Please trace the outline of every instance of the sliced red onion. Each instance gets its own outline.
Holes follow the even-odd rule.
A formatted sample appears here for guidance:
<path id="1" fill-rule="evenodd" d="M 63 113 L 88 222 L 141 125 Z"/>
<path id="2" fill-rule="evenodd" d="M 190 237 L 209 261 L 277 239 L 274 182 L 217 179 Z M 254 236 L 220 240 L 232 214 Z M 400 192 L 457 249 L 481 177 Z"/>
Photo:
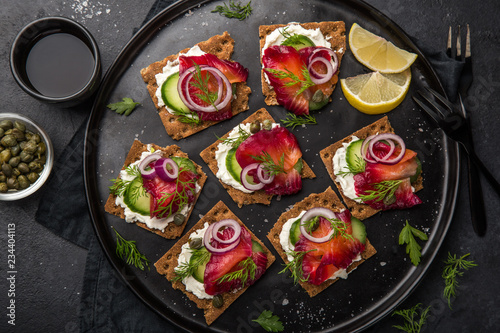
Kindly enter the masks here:
<path id="1" fill-rule="evenodd" d="M 338 58 L 335 52 L 328 48 L 322 47 L 318 47 L 309 55 L 308 62 L 309 63 L 307 68 L 310 74 L 312 81 L 316 84 L 322 84 L 327 82 L 337 73 L 338 69 Z M 321 62 L 325 65 L 327 69 L 327 73 L 323 74 L 319 73 L 313 68 L 313 64 L 318 61 Z M 322 56 L 317 55 L 322 52 L 325 51 L 331 56 L 331 59 L 328 59 Z"/>
<path id="2" fill-rule="evenodd" d="M 155 168 L 150 166 L 150 164 L 155 162 L 161 158 L 162 158 L 160 154 L 159 153 L 155 153 L 147 156 L 140 162 L 139 167 L 139 171 L 140 171 L 143 178 L 148 179 L 152 179 L 156 177 L 156 173 Z"/>
<path id="3" fill-rule="evenodd" d="M 248 173 L 252 170 L 258 169 L 258 168 L 260 164 L 258 163 L 253 163 L 243 168 L 243 169 L 240 175 L 240 178 L 243 186 L 248 190 L 252 191 L 256 191 L 262 189 L 265 185 L 263 182 L 255 184 L 250 183 L 250 182 L 247 178 Z"/>
<path id="4" fill-rule="evenodd" d="M 336 219 L 336 216 L 334 212 L 326 208 L 317 207 L 309 210 L 302 216 L 301 221 L 305 222 L 311 220 L 319 215 L 328 219 Z M 300 230 L 302 234 L 307 239 L 313 242 L 318 243 L 323 243 L 331 239 L 331 237 L 335 231 L 333 228 L 326 236 L 322 237 L 315 237 L 311 235 L 305 230 L 305 226 L 300 222 Z"/>
<path id="5" fill-rule="evenodd" d="M 260 182 L 264 184 L 268 184 L 272 183 L 275 177 L 274 175 L 270 174 L 265 170 L 263 165 L 261 164 L 260 164 L 257 169 L 257 175 Z"/>
<path id="6" fill-rule="evenodd" d="M 368 150 L 372 158 L 376 160 L 379 163 L 392 165 L 397 163 L 402 160 L 402 159 L 405 154 L 405 144 L 401 137 L 395 134 L 391 133 L 385 133 L 377 135 L 369 144 Z M 390 150 L 384 157 L 380 158 L 374 154 L 373 149 L 375 143 L 381 141 L 387 141 L 390 146 Z M 401 151 L 396 157 L 392 158 L 390 157 L 394 154 L 396 144 L 401 147 Z"/>
<path id="7" fill-rule="evenodd" d="M 377 135 L 371 135 L 364 140 L 361 148 L 361 152 L 364 160 L 370 163 L 377 163 L 377 161 L 373 159 L 373 157 L 369 154 L 368 150 L 370 143 Z"/>
<path id="8" fill-rule="evenodd" d="M 156 173 L 162 180 L 167 181 L 172 181 L 176 179 L 178 177 L 179 169 L 178 165 L 172 159 L 168 158 L 161 158 L 155 162 L 155 169 Z"/>
<path id="9" fill-rule="evenodd" d="M 217 222 L 209 225 L 209 226 L 205 232 L 205 236 L 203 238 L 203 242 L 205 247 L 209 252 L 218 254 L 222 254 L 230 251 L 239 245 L 239 243 L 240 237 L 239 237 L 231 244 L 226 247 L 222 248 L 215 248 L 215 247 L 211 245 L 211 242 L 214 232 L 216 233 L 220 228 L 221 227 L 218 227 L 219 222 Z M 240 227 L 240 236 L 241 234 L 241 225 Z"/>
<path id="10" fill-rule="evenodd" d="M 241 234 L 241 227 L 238 223 L 238 222 L 232 219 L 226 219 L 218 222 L 217 222 L 212 231 L 212 237 L 217 241 L 222 244 L 231 244 L 238 240 Z M 218 231 L 224 227 L 229 227 L 233 229 L 234 230 L 234 234 L 230 239 L 226 240 L 221 239 L 218 235 Z"/>

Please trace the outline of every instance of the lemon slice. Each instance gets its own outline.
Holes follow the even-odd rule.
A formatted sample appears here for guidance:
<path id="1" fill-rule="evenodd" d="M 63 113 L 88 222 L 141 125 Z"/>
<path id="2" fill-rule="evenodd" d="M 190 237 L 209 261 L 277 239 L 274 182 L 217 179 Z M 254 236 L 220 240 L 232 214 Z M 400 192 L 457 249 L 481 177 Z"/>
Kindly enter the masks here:
<path id="1" fill-rule="evenodd" d="M 388 112 L 392 110 L 400 104 L 408 91 L 411 79 L 411 70 L 409 69 L 401 73 L 389 74 L 383 74 L 378 72 L 374 72 L 351 77 L 345 79 L 341 79 L 341 87 L 345 97 L 352 106 L 363 113 L 370 114 L 378 114 Z"/>
<path id="2" fill-rule="evenodd" d="M 417 55 L 396 47 L 395 45 L 381 37 L 374 34 L 362 28 L 355 22 L 351 28 L 349 35 L 349 43 L 351 50 L 358 61 L 373 71 L 377 71 L 381 73 L 400 73 L 409 68 L 416 59 Z"/>

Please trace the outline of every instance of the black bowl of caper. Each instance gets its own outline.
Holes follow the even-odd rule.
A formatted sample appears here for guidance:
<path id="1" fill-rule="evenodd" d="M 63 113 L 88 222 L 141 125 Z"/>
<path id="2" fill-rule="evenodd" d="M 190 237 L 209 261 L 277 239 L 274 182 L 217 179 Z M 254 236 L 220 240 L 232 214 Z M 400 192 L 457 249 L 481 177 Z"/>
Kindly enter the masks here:
<path id="1" fill-rule="evenodd" d="M 37 191 L 44 183 L 47 179 L 51 171 L 53 163 L 53 151 L 52 144 L 46 132 L 38 125 L 27 117 L 19 114 L 9 113 L 2 113 L 0 116 L 0 200 L 5 201 L 9 201 L 16 200 L 27 197 Z"/>

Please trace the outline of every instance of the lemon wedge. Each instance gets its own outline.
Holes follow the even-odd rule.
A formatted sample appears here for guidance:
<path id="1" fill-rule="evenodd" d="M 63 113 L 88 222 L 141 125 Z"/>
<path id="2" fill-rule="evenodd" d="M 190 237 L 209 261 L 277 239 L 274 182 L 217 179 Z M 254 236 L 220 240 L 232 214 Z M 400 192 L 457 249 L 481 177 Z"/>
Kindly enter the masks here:
<path id="1" fill-rule="evenodd" d="M 349 35 L 349 43 L 351 50 L 358 61 L 373 71 L 377 71 L 381 73 L 401 73 L 410 67 L 416 59 L 417 55 L 399 48 L 390 42 L 381 37 L 374 34 L 364 29 L 355 22 L 351 28 Z"/>
<path id="2" fill-rule="evenodd" d="M 369 73 L 343 79 L 340 80 L 343 93 L 347 100 L 353 107 L 362 112 L 368 114 L 377 114 L 389 112 L 399 105 L 405 97 L 410 85 L 411 77 L 411 70 L 409 69 L 401 73 L 389 74 L 384 74 L 377 72 Z"/>

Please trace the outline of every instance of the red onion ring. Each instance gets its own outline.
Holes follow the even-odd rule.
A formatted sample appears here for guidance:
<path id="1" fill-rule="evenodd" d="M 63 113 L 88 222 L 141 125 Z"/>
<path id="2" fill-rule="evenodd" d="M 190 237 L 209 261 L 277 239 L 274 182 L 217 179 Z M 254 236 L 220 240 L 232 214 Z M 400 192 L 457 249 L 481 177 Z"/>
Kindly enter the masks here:
<path id="1" fill-rule="evenodd" d="M 215 225 L 212 231 L 212 237 L 217 241 L 222 244 L 231 244 L 238 240 L 241 234 L 241 227 L 238 223 L 238 222 L 232 219 L 225 219 L 225 220 L 218 221 L 216 227 Z M 224 227 L 230 227 L 234 230 L 234 234 L 230 239 L 226 240 L 221 239 L 218 235 L 218 231 Z"/>
<path id="2" fill-rule="evenodd" d="M 363 158 L 366 162 L 373 163 L 377 163 L 377 161 L 373 159 L 373 157 L 369 154 L 368 150 L 370 143 L 377 135 L 370 135 L 372 136 L 368 136 L 363 142 L 361 149 L 361 151 Z"/>
<path id="3" fill-rule="evenodd" d="M 336 216 L 334 212 L 326 208 L 317 207 L 309 210 L 302 216 L 301 221 L 308 221 L 318 216 L 324 217 L 328 219 L 336 219 Z M 326 236 L 322 237 L 315 237 L 311 235 L 306 231 L 303 223 L 300 223 L 300 230 L 303 236 L 307 239 L 313 242 L 318 243 L 323 243 L 331 239 L 331 237 L 335 231 L 333 228 Z"/>
<path id="4" fill-rule="evenodd" d="M 147 156 L 140 162 L 139 167 L 139 171 L 140 171 L 143 178 L 148 179 L 152 179 L 156 177 L 156 172 L 154 167 L 149 167 L 150 164 L 162 158 L 160 154 L 159 153 L 155 153 Z"/>
<path id="5" fill-rule="evenodd" d="M 401 161 L 405 154 L 406 148 L 405 144 L 401 137 L 395 134 L 391 133 L 381 133 L 383 134 L 374 135 L 370 136 L 364 140 L 361 149 L 362 154 L 365 161 L 372 163 L 378 163 L 392 165 L 396 164 Z M 374 145 L 379 141 L 384 141 L 388 142 L 390 148 L 388 153 L 382 157 L 378 157 L 374 152 Z M 401 149 L 399 153 L 396 157 L 391 158 L 396 148 L 396 145 L 399 145 Z"/>
<path id="6" fill-rule="evenodd" d="M 176 179 L 178 177 L 179 169 L 178 165 L 172 159 L 168 158 L 160 158 L 155 162 L 155 166 L 154 166 L 156 173 L 162 180 L 167 181 L 172 181 Z"/>
<path id="7" fill-rule="evenodd" d="M 215 234 L 220 228 L 216 226 L 220 223 L 216 222 L 209 225 L 209 226 L 205 232 L 205 234 L 203 238 L 203 242 L 205 247 L 209 252 L 218 254 L 222 254 L 230 251 L 239 245 L 239 243 L 240 237 L 238 237 L 236 241 L 233 241 L 233 243 L 226 247 L 222 248 L 216 248 L 210 244 L 211 241 L 215 230 Z M 241 235 L 241 226 L 237 223 L 240 228 L 240 230 L 239 234 Z"/>
<path id="8" fill-rule="evenodd" d="M 312 51 L 308 58 L 308 63 L 309 63 L 307 68 L 310 74 L 312 81 L 316 84 L 322 84 L 327 82 L 337 73 L 338 69 L 338 58 L 336 53 L 332 50 L 328 48 L 324 47 L 318 47 L 313 51 Z M 327 74 L 321 74 L 314 70 L 313 65 L 316 61 L 322 62 L 327 68 Z M 331 57 L 331 59 L 328 59 L 318 54 L 323 51 L 326 51 Z"/>
<path id="9" fill-rule="evenodd" d="M 261 189 L 266 185 L 263 183 L 251 184 L 247 178 L 248 173 L 252 170 L 258 169 L 258 168 L 260 164 L 258 163 L 252 163 L 247 166 L 241 171 L 240 178 L 243 186 L 248 190 L 252 191 L 256 191 Z"/>
<path id="10" fill-rule="evenodd" d="M 257 169 L 257 175 L 260 182 L 264 184 L 268 184 L 272 183 L 275 177 L 274 175 L 270 174 L 265 170 L 263 165 L 261 164 L 260 164 Z"/>

